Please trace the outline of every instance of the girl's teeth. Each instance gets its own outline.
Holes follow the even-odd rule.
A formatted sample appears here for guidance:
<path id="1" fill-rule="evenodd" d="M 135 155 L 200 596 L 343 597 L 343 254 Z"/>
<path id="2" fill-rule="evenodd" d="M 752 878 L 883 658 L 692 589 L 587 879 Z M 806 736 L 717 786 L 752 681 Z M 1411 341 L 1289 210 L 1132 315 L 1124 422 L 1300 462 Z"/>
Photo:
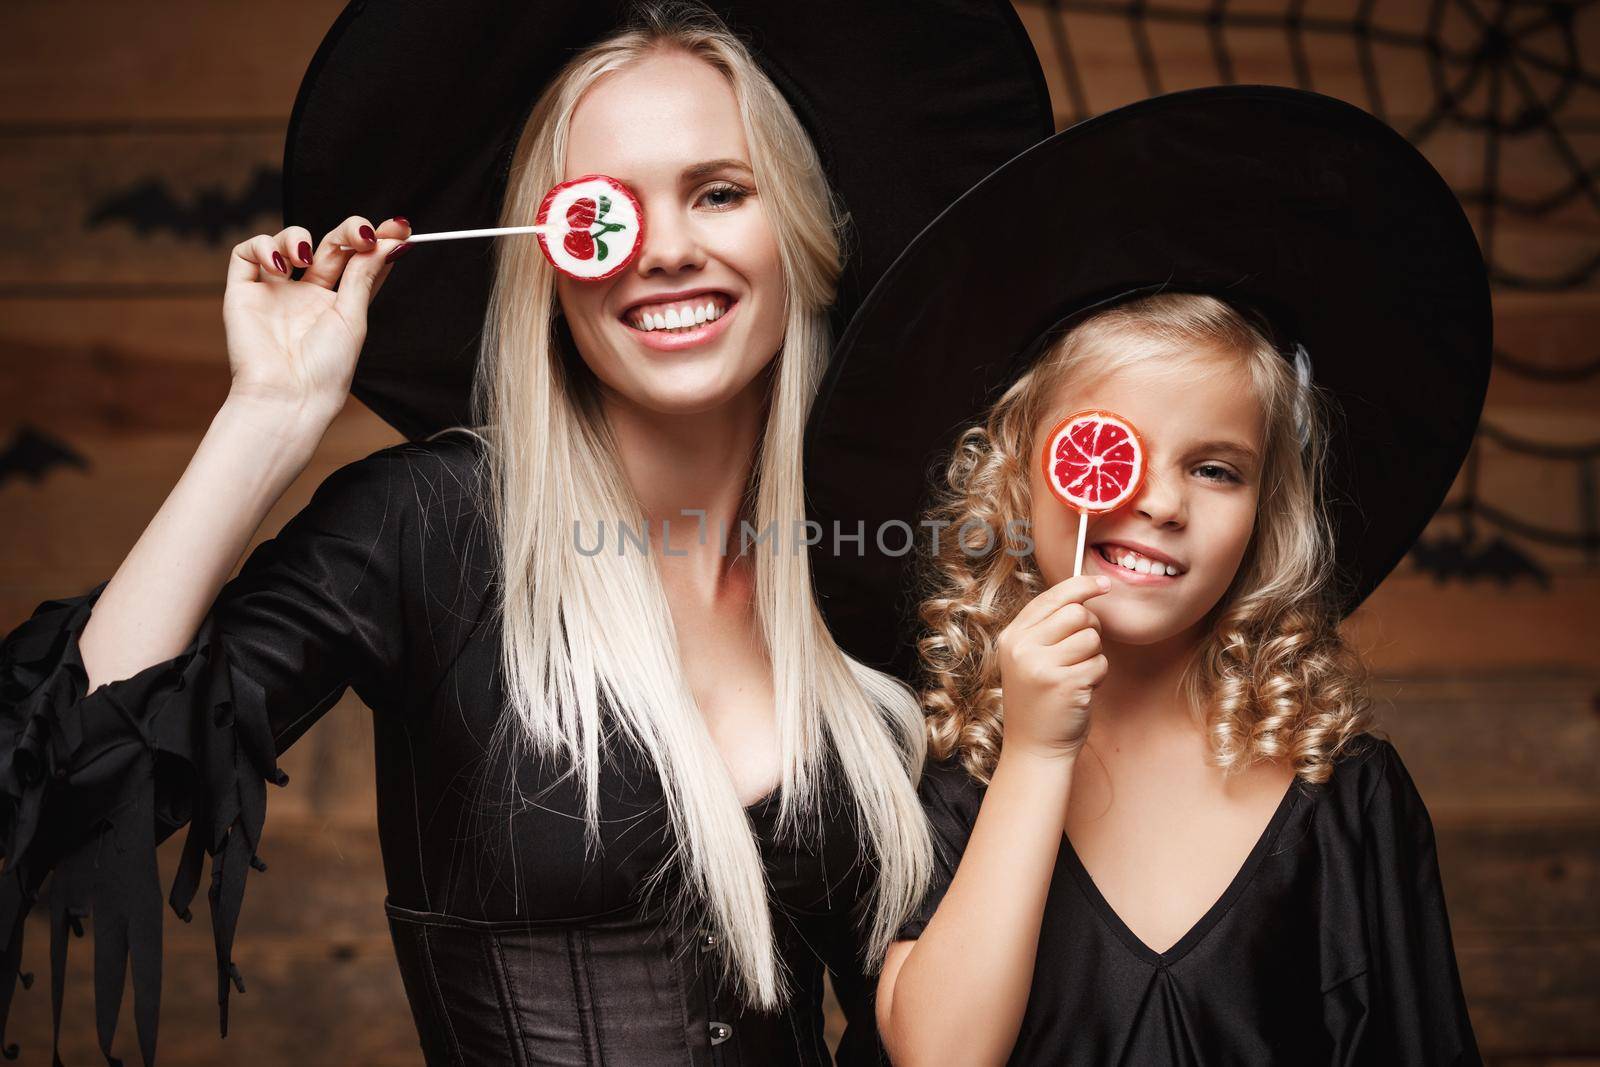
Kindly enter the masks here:
<path id="1" fill-rule="evenodd" d="M 1153 573 L 1158 575 L 1173 576 L 1178 575 L 1178 569 L 1173 566 L 1142 558 L 1131 553 L 1127 553 L 1117 559 L 1120 566 L 1143 574 Z"/>

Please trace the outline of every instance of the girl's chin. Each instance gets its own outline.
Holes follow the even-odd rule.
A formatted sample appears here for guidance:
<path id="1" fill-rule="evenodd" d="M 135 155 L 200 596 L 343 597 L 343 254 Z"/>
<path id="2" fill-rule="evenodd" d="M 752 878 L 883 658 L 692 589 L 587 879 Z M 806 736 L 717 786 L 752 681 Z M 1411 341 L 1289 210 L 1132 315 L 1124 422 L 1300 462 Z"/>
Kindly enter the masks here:
<path id="1" fill-rule="evenodd" d="M 1194 624 L 1171 618 L 1166 612 L 1157 613 L 1128 609 L 1128 605 L 1112 605 L 1098 606 L 1091 601 L 1088 606 L 1095 612 L 1101 623 L 1101 636 L 1103 644 L 1136 647 L 1155 645 L 1175 639 L 1194 629 Z"/>

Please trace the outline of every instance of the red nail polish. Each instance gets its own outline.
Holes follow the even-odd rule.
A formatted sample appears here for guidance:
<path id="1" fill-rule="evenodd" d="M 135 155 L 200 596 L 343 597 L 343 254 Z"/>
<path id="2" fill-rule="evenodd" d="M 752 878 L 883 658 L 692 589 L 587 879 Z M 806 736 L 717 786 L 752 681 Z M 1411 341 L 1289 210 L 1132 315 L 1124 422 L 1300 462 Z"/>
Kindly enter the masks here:
<path id="1" fill-rule="evenodd" d="M 304 264 L 310 264 L 312 257 L 312 248 L 309 242 L 301 242 L 298 247 L 298 253 L 300 258 Z"/>
<path id="2" fill-rule="evenodd" d="M 367 225 L 362 225 L 359 230 L 359 234 L 362 239 L 369 241 L 376 241 L 375 233 L 371 227 Z"/>
<path id="3" fill-rule="evenodd" d="M 411 224 L 407 218 L 403 216 L 395 216 L 393 220 L 409 228 Z"/>
<path id="4" fill-rule="evenodd" d="M 386 262 L 393 261 L 409 249 L 410 245 L 406 243 L 402 243 L 393 249 L 386 257 Z"/>
<path id="5" fill-rule="evenodd" d="M 280 254 L 275 250 L 272 255 L 275 267 L 282 273 L 288 273 L 288 269 L 285 262 Z"/>

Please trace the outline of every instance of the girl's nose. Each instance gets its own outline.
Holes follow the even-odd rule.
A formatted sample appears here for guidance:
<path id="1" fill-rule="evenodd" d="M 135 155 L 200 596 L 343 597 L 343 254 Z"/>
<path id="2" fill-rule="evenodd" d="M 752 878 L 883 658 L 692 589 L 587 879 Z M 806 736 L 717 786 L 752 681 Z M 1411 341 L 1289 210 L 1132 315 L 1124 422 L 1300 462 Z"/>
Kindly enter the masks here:
<path id="1" fill-rule="evenodd" d="M 1176 484 L 1168 477 L 1149 467 L 1132 504 L 1136 511 L 1158 526 L 1183 525 L 1186 520 L 1186 502 L 1180 486 Z"/>

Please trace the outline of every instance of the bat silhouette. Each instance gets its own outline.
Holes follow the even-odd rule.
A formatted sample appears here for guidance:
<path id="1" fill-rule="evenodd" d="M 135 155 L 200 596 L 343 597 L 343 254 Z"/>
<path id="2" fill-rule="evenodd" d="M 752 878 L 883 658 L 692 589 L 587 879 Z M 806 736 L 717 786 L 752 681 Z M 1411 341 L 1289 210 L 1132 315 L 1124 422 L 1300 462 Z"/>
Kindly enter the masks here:
<path id="1" fill-rule="evenodd" d="M 1416 569 L 1429 573 L 1441 584 L 1452 579 L 1470 582 L 1481 577 L 1497 579 L 1503 586 L 1523 577 L 1528 577 L 1544 588 L 1550 587 L 1549 573 L 1499 535 L 1481 545 L 1472 544 L 1467 537 L 1441 536 L 1437 538 L 1419 540 L 1410 552 Z"/>
<path id="2" fill-rule="evenodd" d="M 45 474 L 55 468 L 66 465 L 75 466 L 82 470 L 89 470 L 89 464 L 82 456 L 63 443 L 25 425 L 17 433 L 12 441 L 0 454 L 0 485 L 4 485 L 14 477 L 26 477 L 35 483 L 42 481 Z"/>
<path id="3" fill-rule="evenodd" d="M 277 222 L 281 214 L 281 170 L 259 165 L 244 189 L 237 195 L 231 195 L 216 185 L 202 188 L 185 198 L 174 192 L 165 180 L 149 179 L 135 184 L 95 205 L 85 219 L 86 227 L 94 228 L 125 221 L 141 236 L 160 231 L 172 233 L 185 238 L 202 237 L 211 244 L 219 244 L 224 233 L 249 228 L 252 220 L 265 215 Z"/>

